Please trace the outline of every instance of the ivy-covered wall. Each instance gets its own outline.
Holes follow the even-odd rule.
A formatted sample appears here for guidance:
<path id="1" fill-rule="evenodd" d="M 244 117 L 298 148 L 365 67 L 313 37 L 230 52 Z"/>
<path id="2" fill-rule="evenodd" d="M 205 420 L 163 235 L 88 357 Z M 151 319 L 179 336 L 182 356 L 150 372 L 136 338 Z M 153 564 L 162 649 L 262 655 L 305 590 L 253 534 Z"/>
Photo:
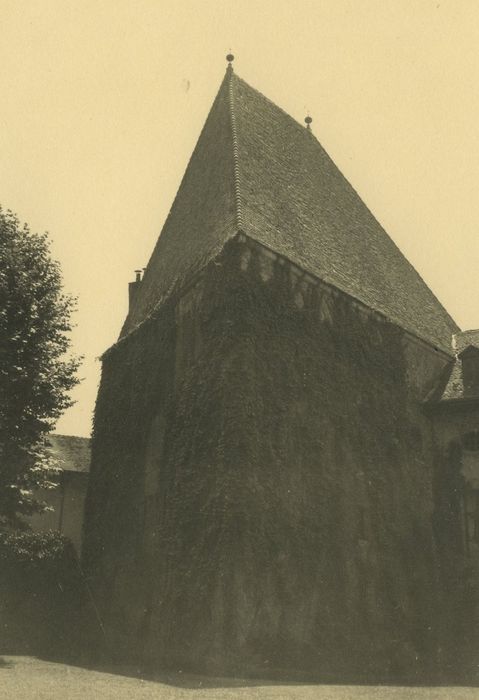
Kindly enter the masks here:
<path id="1" fill-rule="evenodd" d="M 145 555 L 145 530 L 144 526 L 145 494 L 145 464 L 148 448 L 148 440 L 152 423 L 160 411 L 174 416 L 175 324 L 175 308 L 170 302 L 162 308 L 160 317 L 144 324 L 140 330 L 111 350 L 103 359 L 102 375 L 97 399 L 92 440 L 92 460 L 85 510 L 82 556 L 84 566 L 89 575 L 100 612 L 108 630 L 115 638 L 115 651 L 119 643 L 117 638 L 124 631 L 125 640 L 131 644 L 144 616 L 152 578 L 150 560 Z"/>
<path id="2" fill-rule="evenodd" d="M 475 532 L 468 532 L 471 518 L 476 519 L 474 504 L 476 498 L 468 478 L 467 469 L 468 454 L 464 449 L 465 437 L 479 429 L 479 407 L 476 401 L 444 401 L 428 405 L 428 412 L 432 421 L 434 440 L 434 477 L 433 484 L 435 501 L 434 530 L 439 559 L 441 579 L 445 590 L 445 603 L 442 610 L 442 619 L 450 634 L 446 640 L 448 664 L 456 676 L 477 682 L 477 661 L 479 649 L 479 542 Z M 477 462 L 479 455 L 468 453 Z"/>
<path id="3" fill-rule="evenodd" d="M 325 676 L 367 673 L 383 676 L 424 671 L 435 664 L 441 631 L 437 623 L 443 594 L 433 537 L 432 450 L 429 424 L 420 407 L 419 394 L 431 387 L 446 360 L 392 324 L 361 307 L 346 296 L 306 278 L 281 259 L 235 239 L 179 302 L 171 298 L 151 320 L 105 355 L 92 444 L 92 467 L 85 522 L 84 556 L 110 637 L 111 650 L 133 652 L 156 663 L 174 662 L 225 671 L 289 669 L 308 670 Z M 419 387 L 414 370 L 418 362 L 426 368 Z"/>

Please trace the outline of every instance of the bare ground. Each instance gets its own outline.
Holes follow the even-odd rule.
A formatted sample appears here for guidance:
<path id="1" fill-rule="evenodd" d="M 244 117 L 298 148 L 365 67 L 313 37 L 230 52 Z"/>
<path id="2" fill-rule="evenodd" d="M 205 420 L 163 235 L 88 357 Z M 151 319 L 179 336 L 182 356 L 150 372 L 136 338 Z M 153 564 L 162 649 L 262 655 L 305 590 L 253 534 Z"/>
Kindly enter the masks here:
<path id="1" fill-rule="evenodd" d="M 93 670 L 71 665 L 51 662 L 29 656 L 0 656 L 0 699 L 5 700 L 104 700 L 146 700 L 151 699 L 168 700 L 193 699 L 218 700 L 237 698 L 288 700 L 300 699 L 307 700 L 411 700 L 479 700 L 479 688 L 457 687 L 443 687 L 427 688 L 421 687 L 278 684 L 270 682 L 201 677 L 183 674 L 163 674 L 152 680 L 134 676 L 126 670 L 118 669 L 114 672 Z"/>

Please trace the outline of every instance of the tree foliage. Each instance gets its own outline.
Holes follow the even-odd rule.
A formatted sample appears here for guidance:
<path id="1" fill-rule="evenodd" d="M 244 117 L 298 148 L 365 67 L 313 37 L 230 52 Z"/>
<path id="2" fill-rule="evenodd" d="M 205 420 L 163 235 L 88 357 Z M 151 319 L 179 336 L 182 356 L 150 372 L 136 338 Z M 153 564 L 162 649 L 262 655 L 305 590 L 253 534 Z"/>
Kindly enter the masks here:
<path id="1" fill-rule="evenodd" d="M 73 546 L 70 540 L 58 532 L 50 531 L 37 532 L 0 532 L 0 563 L 4 565 L 9 564 L 17 566 L 21 564 L 40 564 L 45 561 L 54 564 L 68 558 L 75 558 Z"/>
<path id="2" fill-rule="evenodd" d="M 46 509 L 45 505 L 34 496 L 39 487 L 53 487 L 52 476 L 56 466 L 45 447 L 45 437 L 64 410 L 72 404 L 69 393 L 78 381 L 76 374 L 80 358 L 68 356 L 70 346 L 71 316 L 75 306 L 75 299 L 64 292 L 60 265 L 52 259 L 47 234 L 37 234 L 30 231 L 27 225 L 21 226 L 15 215 L 0 208 L 0 524 L 18 525 L 25 522 L 22 517 Z"/>

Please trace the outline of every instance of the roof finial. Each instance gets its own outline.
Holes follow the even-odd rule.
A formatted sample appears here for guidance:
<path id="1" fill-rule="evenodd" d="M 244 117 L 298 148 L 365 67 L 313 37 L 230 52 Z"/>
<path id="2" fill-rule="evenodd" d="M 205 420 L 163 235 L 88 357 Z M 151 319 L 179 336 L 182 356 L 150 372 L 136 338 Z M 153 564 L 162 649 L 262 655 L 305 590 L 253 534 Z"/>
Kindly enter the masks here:
<path id="1" fill-rule="evenodd" d="M 311 127 L 312 119 L 308 114 L 305 118 L 304 120 L 306 124 L 306 129 L 310 131 L 311 131 Z"/>
<path id="2" fill-rule="evenodd" d="M 227 54 L 226 59 L 228 62 L 227 70 L 232 71 L 233 71 L 232 63 L 234 60 L 234 56 L 231 52 Z"/>

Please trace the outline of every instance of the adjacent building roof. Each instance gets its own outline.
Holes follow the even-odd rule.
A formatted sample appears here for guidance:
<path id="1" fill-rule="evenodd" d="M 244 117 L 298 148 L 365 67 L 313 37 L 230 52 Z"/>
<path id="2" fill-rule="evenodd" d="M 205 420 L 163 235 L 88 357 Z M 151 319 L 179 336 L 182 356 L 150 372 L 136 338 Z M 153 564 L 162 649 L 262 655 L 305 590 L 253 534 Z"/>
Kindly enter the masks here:
<path id="1" fill-rule="evenodd" d="M 59 467 L 68 472 L 79 472 L 88 473 L 90 469 L 90 439 L 84 437 L 54 434 L 50 434 L 47 439 L 47 444 L 51 452 L 58 462 Z"/>
<path id="2" fill-rule="evenodd" d="M 452 342 L 453 342 L 453 346 L 459 356 L 464 350 L 469 347 L 474 347 L 479 348 L 479 329 L 474 329 L 461 332 L 454 334 Z"/>
<path id="3" fill-rule="evenodd" d="M 479 353 L 479 330 L 470 330 L 454 334 L 452 341 L 455 352 L 455 360 L 445 368 L 444 372 L 437 385 L 427 400 L 428 403 L 442 403 L 450 401 L 456 401 L 464 399 L 469 400 L 473 398 L 479 399 L 479 394 L 466 390 L 464 379 L 463 364 L 463 359 L 475 352 Z"/>
<path id="4" fill-rule="evenodd" d="M 464 386 L 462 366 L 462 361 L 457 357 L 455 361 L 449 368 L 441 382 L 442 386 L 438 394 L 433 397 L 433 401 L 442 401 L 455 400 L 464 398 Z"/>
<path id="5" fill-rule="evenodd" d="M 459 330 L 455 323 L 340 172 L 313 134 L 237 76 L 229 68 L 196 146 L 171 210 L 150 260 L 121 335 L 126 335 L 145 319 L 158 304 L 221 251 L 227 241 L 240 231 L 317 277 L 356 298 L 412 333 L 449 352 L 451 335 Z"/>

